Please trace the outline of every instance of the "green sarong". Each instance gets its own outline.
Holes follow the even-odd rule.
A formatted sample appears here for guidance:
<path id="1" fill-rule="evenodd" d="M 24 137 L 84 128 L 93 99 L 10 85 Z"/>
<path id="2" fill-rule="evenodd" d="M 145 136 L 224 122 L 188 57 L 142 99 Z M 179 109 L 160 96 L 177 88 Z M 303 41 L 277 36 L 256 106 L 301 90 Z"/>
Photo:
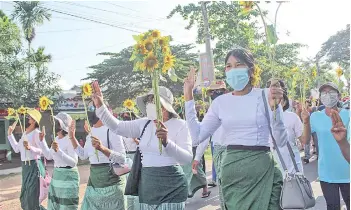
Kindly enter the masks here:
<path id="1" fill-rule="evenodd" d="M 139 198 L 138 196 L 134 196 L 128 195 L 126 196 L 127 200 L 127 210 L 139 210 L 140 206 L 139 208 Z M 134 157 L 135 153 L 130 153 L 128 154 L 127 152 L 127 157 L 133 160 L 134 160 Z M 128 180 L 129 173 L 124 176 L 126 176 L 126 180 Z"/>
<path id="2" fill-rule="evenodd" d="M 205 172 L 203 170 L 203 163 L 202 159 L 201 159 L 197 167 L 197 174 L 193 174 L 192 167 L 192 163 L 184 165 L 182 167 L 187 180 L 188 188 L 188 197 L 193 197 L 194 195 L 198 190 L 203 188 L 207 186 L 207 181 Z M 193 147 L 192 152 L 193 150 L 193 158 L 195 157 L 196 153 L 196 147 Z"/>
<path id="3" fill-rule="evenodd" d="M 219 196 L 221 209 L 224 210 L 225 208 L 224 202 L 222 189 L 221 184 L 221 166 L 220 168 L 222 161 L 223 155 L 226 149 L 226 146 L 214 145 L 213 156 L 213 161 L 215 169 L 217 173 L 218 184 Z"/>
<path id="4" fill-rule="evenodd" d="M 79 199 L 79 183 L 80 179 L 78 170 L 76 167 L 71 169 L 65 168 L 54 168 L 53 175 L 50 185 L 48 199 L 48 210 L 74 210 L 78 209 Z"/>
<path id="5" fill-rule="evenodd" d="M 125 182 L 124 177 L 120 177 L 114 174 L 113 170 L 110 166 L 110 164 L 99 164 L 95 165 L 91 165 L 90 170 L 90 175 L 86 190 L 81 209 L 84 210 L 125 210 L 124 194 Z"/>
<path id="6" fill-rule="evenodd" d="M 24 210 L 37 210 L 44 209 L 40 206 L 39 201 L 40 187 L 38 166 L 36 160 L 31 160 L 29 165 L 29 161 L 23 162 L 22 163 L 22 184 L 20 197 L 21 207 Z"/>
<path id="7" fill-rule="evenodd" d="M 279 201 L 281 191 L 283 182 L 282 175 L 272 155 L 271 151 L 234 150 L 227 149 L 224 153 L 221 165 L 221 184 L 226 210 L 232 210 L 236 209 L 245 210 L 280 210 Z"/>
<path id="8" fill-rule="evenodd" d="M 184 210 L 185 206 L 185 202 L 188 196 L 188 188 L 187 181 L 182 168 L 178 164 L 173 166 L 155 167 L 143 167 L 141 171 L 141 177 L 139 185 L 139 192 L 140 210 Z"/>

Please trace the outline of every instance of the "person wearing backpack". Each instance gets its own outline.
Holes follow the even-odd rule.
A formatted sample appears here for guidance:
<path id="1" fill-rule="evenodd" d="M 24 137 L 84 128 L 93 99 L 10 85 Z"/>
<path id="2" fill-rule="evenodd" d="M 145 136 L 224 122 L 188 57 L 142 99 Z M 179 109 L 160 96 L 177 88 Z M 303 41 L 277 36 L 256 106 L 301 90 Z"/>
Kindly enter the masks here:
<path id="1" fill-rule="evenodd" d="M 136 102 L 140 111 L 148 117 L 130 121 L 121 121 L 113 117 L 104 104 L 101 90 L 96 81 L 93 84 L 94 93 L 92 98 L 97 108 L 96 114 L 109 129 L 116 134 L 127 137 L 134 138 L 138 138 L 143 134 L 140 139 L 139 148 L 142 155 L 141 163 L 142 163 L 140 180 L 138 186 L 138 193 L 141 210 L 156 209 L 184 210 L 186 201 L 188 196 L 188 189 L 186 177 L 180 165 L 191 163 L 193 157 L 192 150 L 192 143 L 189 131 L 185 120 L 178 119 L 178 115 L 173 107 L 173 95 L 170 90 L 164 87 L 160 86 L 159 91 L 162 108 L 163 122 L 157 122 L 157 118 L 156 105 L 154 101 L 154 95 L 152 89 L 148 94 L 137 97 Z M 160 153 L 159 144 L 160 138 L 162 142 L 162 153 Z M 161 127 L 157 129 L 157 123 L 160 123 Z"/>
<path id="2" fill-rule="evenodd" d="M 80 179 L 78 169 L 77 167 L 78 157 L 70 141 L 69 136 L 69 130 L 71 126 L 72 122 L 71 116 L 63 112 L 61 112 L 54 116 L 55 124 L 55 132 L 57 136 L 53 142 L 50 150 L 44 138 L 40 138 L 40 146 L 46 159 L 50 160 L 54 160 L 54 167 L 53 174 L 49 188 L 48 205 L 47 209 L 50 210 L 64 209 L 71 210 L 77 210 L 79 202 L 79 183 Z M 43 129 L 44 137 L 46 132 Z"/>

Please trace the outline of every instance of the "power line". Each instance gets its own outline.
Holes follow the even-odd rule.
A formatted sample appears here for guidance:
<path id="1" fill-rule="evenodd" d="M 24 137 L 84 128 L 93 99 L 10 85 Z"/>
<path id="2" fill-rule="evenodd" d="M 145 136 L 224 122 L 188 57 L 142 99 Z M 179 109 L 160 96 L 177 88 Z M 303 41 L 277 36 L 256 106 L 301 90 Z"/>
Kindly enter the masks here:
<path id="1" fill-rule="evenodd" d="M 130 29 L 123 27 L 118 26 L 111 24 L 95 20 L 91 19 L 76 15 L 67 13 L 65 12 L 60 11 L 53 9 L 48 8 L 46 7 L 42 7 L 41 5 L 41 7 L 50 11 L 66 15 L 82 19 L 97 23 L 106 25 L 117 28 L 128 31 L 133 32 L 140 33 L 142 32 Z"/>
<path id="2" fill-rule="evenodd" d="M 130 17 L 146 19 L 148 17 L 134 16 L 133 16 L 129 14 L 116 12 L 116 11 L 107 10 L 94 7 L 92 7 L 80 4 L 69 2 L 56 2 L 58 3 L 71 5 L 81 7 L 95 10 L 102 11 L 115 14 L 117 15 Z"/>

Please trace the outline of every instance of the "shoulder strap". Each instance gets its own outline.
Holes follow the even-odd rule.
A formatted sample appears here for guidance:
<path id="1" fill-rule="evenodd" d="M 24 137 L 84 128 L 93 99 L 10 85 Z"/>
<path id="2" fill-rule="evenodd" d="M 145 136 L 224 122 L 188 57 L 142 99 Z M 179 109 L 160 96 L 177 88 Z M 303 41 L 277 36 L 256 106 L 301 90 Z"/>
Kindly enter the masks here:
<path id="1" fill-rule="evenodd" d="M 144 126 L 141 134 L 139 138 L 137 139 L 140 140 L 141 139 L 145 131 L 146 127 L 150 124 L 151 120 L 148 120 L 146 124 Z"/>
<path id="2" fill-rule="evenodd" d="M 109 128 L 107 131 L 107 139 L 108 149 L 110 149 L 110 145 L 109 136 Z"/>
<path id="3" fill-rule="evenodd" d="M 265 115 L 267 119 L 268 123 L 268 125 L 269 129 L 273 144 L 276 150 L 281 163 L 284 170 L 284 171 L 288 171 L 285 163 L 283 159 L 278 146 L 277 145 L 275 138 L 274 138 L 271 126 L 269 113 L 268 111 L 268 107 L 265 92 L 264 88 L 262 91 L 262 97 L 264 102 L 265 110 Z M 287 145 L 289 152 L 291 158 L 296 172 L 299 172 L 299 170 L 296 163 L 292 149 L 290 144 L 287 141 Z"/>

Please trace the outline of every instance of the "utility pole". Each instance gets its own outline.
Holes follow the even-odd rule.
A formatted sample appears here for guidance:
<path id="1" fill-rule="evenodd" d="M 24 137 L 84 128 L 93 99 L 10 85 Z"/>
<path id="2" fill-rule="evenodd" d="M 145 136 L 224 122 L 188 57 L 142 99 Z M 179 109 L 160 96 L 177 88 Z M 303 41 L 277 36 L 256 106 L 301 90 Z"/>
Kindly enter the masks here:
<path id="1" fill-rule="evenodd" d="M 211 37 L 209 31 L 208 17 L 207 14 L 206 3 L 207 2 L 203 1 L 201 3 L 202 12 L 204 23 L 205 36 L 206 50 L 207 55 L 208 59 L 208 65 L 210 66 L 211 70 L 209 77 L 210 82 L 214 81 L 216 78 L 215 79 L 214 64 L 213 54 L 212 52 L 211 45 L 210 40 L 211 42 Z"/>

